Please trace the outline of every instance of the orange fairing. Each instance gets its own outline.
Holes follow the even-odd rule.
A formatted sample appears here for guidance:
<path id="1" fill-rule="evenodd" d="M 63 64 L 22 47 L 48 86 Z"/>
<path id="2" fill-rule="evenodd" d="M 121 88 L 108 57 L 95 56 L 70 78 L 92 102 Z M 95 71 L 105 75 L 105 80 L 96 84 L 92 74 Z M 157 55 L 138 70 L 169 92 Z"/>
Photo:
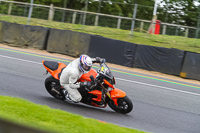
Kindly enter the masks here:
<path id="1" fill-rule="evenodd" d="M 96 98 L 92 98 L 92 100 L 100 102 L 101 101 L 102 93 L 102 92 L 98 90 L 94 90 L 89 92 L 87 92 L 92 94 L 96 96 L 98 97 Z"/>
<path id="2" fill-rule="evenodd" d="M 61 73 L 62 69 L 66 67 L 67 66 L 63 63 L 58 63 L 58 68 L 56 70 L 52 70 L 44 65 L 44 59 L 42 62 L 44 66 L 47 70 L 54 78 L 59 80 L 59 73 Z"/>
<path id="3" fill-rule="evenodd" d="M 83 74 L 79 80 L 77 81 L 80 82 L 91 81 L 90 76 L 93 75 L 94 77 L 95 79 L 97 75 L 97 74 L 96 70 L 92 68 L 88 73 Z"/>
<path id="4" fill-rule="evenodd" d="M 126 93 L 123 91 L 119 89 L 116 88 L 112 90 L 111 89 L 110 94 L 112 99 L 115 98 L 121 98 L 126 96 Z"/>
<path id="5" fill-rule="evenodd" d="M 112 88 L 114 89 L 109 92 L 110 94 L 109 98 L 110 96 L 113 101 L 114 101 L 115 105 L 119 106 L 118 105 L 117 100 L 118 98 L 122 98 L 126 96 L 126 93 L 121 90 L 116 88 L 106 80 L 104 78 L 104 83 L 106 84 L 111 88 Z"/>
<path id="6" fill-rule="evenodd" d="M 104 83 L 108 85 L 110 87 L 114 89 L 114 86 L 108 82 L 108 81 L 104 79 Z"/>
<path id="7" fill-rule="evenodd" d="M 116 88 L 110 91 L 110 96 L 116 105 L 118 105 L 117 100 L 118 98 L 122 98 L 126 96 L 126 93 L 123 91 L 119 89 Z"/>

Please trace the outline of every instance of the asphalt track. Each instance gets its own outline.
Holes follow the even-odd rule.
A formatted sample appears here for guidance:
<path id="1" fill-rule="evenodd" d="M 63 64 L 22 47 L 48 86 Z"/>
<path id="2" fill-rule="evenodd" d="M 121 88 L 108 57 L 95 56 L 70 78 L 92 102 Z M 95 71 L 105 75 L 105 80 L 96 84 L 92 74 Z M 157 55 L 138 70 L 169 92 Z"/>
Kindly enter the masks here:
<path id="1" fill-rule="evenodd" d="M 19 97 L 26 99 L 35 103 L 48 106 L 88 117 L 112 123 L 131 128 L 139 129 L 144 131 L 158 133 L 200 133 L 200 85 L 177 81 L 165 78 L 161 78 L 157 76 L 151 76 L 149 75 L 111 68 L 116 79 L 116 87 L 121 89 L 126 92 L 133 102 L 134 104 L 134 108 L 132 112 L 126 115 L 120 114 L 115 112 L 108 107 L 102 109 L 89 106 L 82 104 L 72 104 L 52 98 L 46 91 L 44 85 L 44 81 L 47 76 L 42 74 L 46 72 L 41 63 L 42 60 L 49 60 L 62 62 L 67 64 L 71 61 L 61 58 L 56 58 L 52 56 L 47 56 L 25 52 L 22 50 L 15 50 L 11 48 L 6 48 L 0 47 L 0 95 Z"/>

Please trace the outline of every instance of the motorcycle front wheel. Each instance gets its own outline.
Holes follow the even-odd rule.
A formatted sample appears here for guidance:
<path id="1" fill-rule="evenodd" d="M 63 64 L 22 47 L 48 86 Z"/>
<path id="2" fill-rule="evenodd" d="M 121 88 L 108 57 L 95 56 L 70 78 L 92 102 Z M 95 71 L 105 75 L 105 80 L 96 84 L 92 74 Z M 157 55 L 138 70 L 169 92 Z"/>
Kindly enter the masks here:
<path id="1" fill-rule="evenodd" d="M 60 83 L 59 84 L 59 80 L 56 79 L 52 76 L 48 76 L 50 77 L 46 78 L 45 83 L 45 87 L 49 94 L 56 98 L 56 99 L 65 100 L 65 97 L 63 93 L 62 94 L 62 89 Z"/>
<path id="2" fill-rule="evenodd" d="M 126 96 L 122 98 L 118 98 L 117 100 L 118 106 L 114 104 L 116 103 L 113 102 L 113 100 L 109 100 L 108 103 L 109 106 L 115 111 L 119 113 L 126 114 L 132 111 L 133 107 L 132 101 Z"/>

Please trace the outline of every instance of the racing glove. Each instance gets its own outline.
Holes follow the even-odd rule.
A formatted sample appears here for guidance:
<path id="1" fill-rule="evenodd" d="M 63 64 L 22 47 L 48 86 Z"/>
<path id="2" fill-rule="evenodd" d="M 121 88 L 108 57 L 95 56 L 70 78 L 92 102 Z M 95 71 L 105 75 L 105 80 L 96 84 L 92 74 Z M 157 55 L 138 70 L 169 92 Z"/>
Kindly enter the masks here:
<path id="1" fill-rule="evenodd" d="M 99 63 L 105 63 L 107 61 L 103 58 L 98 57 L 94 58 L 97 60 L 94 62 Z"/>
<path id="2" fill-rule="evenodd" d="M 82 87 L 85 88 L 89 88 L 93 85 L 92 84 L 91 82 L 81 82 L 80 85 L 81 89 Z"/>

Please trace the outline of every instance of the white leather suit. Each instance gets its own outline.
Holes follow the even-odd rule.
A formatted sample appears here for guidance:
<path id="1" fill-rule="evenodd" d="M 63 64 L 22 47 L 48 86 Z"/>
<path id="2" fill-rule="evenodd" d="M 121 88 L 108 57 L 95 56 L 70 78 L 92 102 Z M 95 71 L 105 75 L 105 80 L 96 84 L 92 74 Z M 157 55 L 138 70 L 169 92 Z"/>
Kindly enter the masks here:
<path id="1" fill-rule="evenodd" d="M 80 60 L 83 61 L 84 65 L 87 62 L 90 67 L 89 68 L 91 68 L 92 64 L 95 63 L 100 63 L 105 62 L 105 59 L 103 58 L 98 57 L 94 58 L 91 58 L 86 55 L 83 55 L 76 59 L 75 60 L 68 64 L 66 68 L 64 68 L 61 74 L 60 79 L 60 83 L 63 88 L 68 92 L 68 94 L 67 98 L 71 98 L 69 99 L 73 101 L 73 102 L 77 102 L 81 101 L 82 97 L 78 90 L 76 89 L 81 87 L 81 83 L 76 81 L 82 76 L 82 75 L 85 71 L 86 74 L 90 69 L 87 67 L 83 68 L 88 70 L 83 70 L 81 66 L 82 66 L 82 61 L 80 64 Z M 85 83 L 87 83 L 86 81 Z"/>
<path id="2" fill-rule="evenodd" d="M 73 101 L 78 102 L 82 99 L 82 97 L 77 89 L 78 88 L 80 88 L 80 82 L 77 82 L 77 80 L 81 77 L 83 73 L 79 68 L 80 59 L 78 59 L 80 58 L 76 59 L 69 64 L 68 64 L 66 68 L 64 68 L 61 74 L 60 79 L 60 83 L 63 88 L 64 86 L 64 89 L 66 89 L 69 95 L 69 96 Z"/>

